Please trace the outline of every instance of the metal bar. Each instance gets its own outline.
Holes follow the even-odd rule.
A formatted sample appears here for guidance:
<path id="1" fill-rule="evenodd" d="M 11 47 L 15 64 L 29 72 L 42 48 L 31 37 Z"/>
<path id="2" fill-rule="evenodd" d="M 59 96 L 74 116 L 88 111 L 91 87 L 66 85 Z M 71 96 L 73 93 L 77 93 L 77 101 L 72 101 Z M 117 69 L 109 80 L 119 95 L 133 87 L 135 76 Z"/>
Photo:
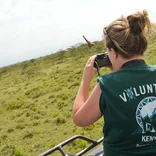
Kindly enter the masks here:
<path id="1" fill-rule="evenodd" d="M 80 156 L 85 153 L 87 152 L 94 147 L 103 141 L 103 137 L 101 138 L 97 141 L 81 135 L 77 135 L 75 136 L 74 136 L 68 139 L 52 148 L 45 152 L 40 155 L 41 156 L 47 156 L 47 155 L 52 153 L 57 150 L 59 150 L 63 156 L 67 156 L 67 155 L 63 149 L 62 147 L 71 142 L 77 139 L 80 139 L 85 140 L 92 143 L 92 144 L 80 152 L 75 155 L 76 156 Z"/>
<path id="2" fill-rule="evenodd" d="M 55 147 L 41 154 L 40 156 L 46 156 L 52 153 L 57 150 L 61 152 L 60 153 L 63 155 L 61 156 L 66 156 L 66 154 L 64 150 L 63 150 L 61 146 L 55 146 Z"/>

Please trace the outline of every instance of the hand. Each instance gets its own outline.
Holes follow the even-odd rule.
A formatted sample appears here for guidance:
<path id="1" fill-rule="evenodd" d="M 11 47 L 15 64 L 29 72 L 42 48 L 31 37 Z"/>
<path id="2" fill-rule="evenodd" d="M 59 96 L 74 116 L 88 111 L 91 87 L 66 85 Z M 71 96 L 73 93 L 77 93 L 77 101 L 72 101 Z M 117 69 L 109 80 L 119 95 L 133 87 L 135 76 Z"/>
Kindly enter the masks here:
<path id="1" fill-rule="evenodd" d="M 83 82 L 86 84 L 90 84 L 91 80 L 92 80 L 96 73 L 96 70 L 93 66 L 96 55 L 92 56 L 91 56 L 87 62 L 84 69 L 83 78 Z"/>

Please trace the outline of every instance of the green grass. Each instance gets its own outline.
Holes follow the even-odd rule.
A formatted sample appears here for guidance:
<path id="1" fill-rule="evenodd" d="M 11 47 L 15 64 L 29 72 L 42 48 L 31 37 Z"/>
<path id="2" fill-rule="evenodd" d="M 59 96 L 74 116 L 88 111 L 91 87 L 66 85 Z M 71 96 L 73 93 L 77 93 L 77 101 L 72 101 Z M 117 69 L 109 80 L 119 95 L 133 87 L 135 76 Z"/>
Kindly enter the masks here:
<path id="1" fill-rule="evenodd" d="M 73 122 L 71 117 L 72 107 L 80 82 L 82 75 L 84 66 L 89 57 L 95 54 L 100 53 L 105 51 L 102 41 L 96 41 L 94 46 L 91 51 L 86 44 L 81 44 L 78 46 L 73 46 L 65 50 L 63 50 L 51 55 L 31 60 L 5 67 L 0 69 L 0 120 L 0 152 L 2 156 L 36 156 L 53 147 L 59 143 L 75 135 L 81 134 L 94 139 L 98 139 L 102 137 L 102 131 L 103 119 L 100 119 L 97 123 L 85 128 L 76 127 Z M 155 47 L 156 39 L 154 35 L 149 42 L 149 48 L 146 52 L 144 57 L 148 64 L 155 64 L 156 60 L 156 45 Z M 88 145 L 83 140 L 79 140 L 66 147 L 66 151 L 69 153 L 73 153 L 79 151 Z M 96 78 L 95 77 L 90 88 L 92 89 L 96 82 Z M 103 72 L 108 74 L 109 70 L 104 69 Z M 57 151 L 54 155 L 60 155 Z"/>

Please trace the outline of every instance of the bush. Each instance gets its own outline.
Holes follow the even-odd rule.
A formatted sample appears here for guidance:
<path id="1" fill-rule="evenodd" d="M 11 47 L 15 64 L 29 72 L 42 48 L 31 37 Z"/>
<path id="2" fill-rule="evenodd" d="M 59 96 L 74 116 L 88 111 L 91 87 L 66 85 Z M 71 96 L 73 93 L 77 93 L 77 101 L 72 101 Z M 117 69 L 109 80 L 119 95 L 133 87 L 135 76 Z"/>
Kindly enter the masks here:
<path id="1" fill-rule="evenodd" d="M 14 152 L 14 156 L 23 156 L 23 152 L 20 150 L 22 149 L 16 148 Z"/>
<path id="2" fill-rule="evenodd" d="M 9 101 L 7 107 L 8 110 L 19 109 L 21 107 L 22 103 L 17 102 L 19 101 L 15 101 L 11 100 L 13 101 Z"/>
<path id="3" fill-rule="evenodd" d="M 26 132 L 23 137 L 23 139 L 33 138 L 34 134 L 31 132 Z"/>
<path id="4" fill-rule="evenodd" d="M 21 149 L 17 148 L 16 148 L 14 152 L 14 156 L 23 156 L 23 153 Z"/>
<path id="5" fill-rule="evenodd" d="M 88 142 L 84 140 L 80 139 L 76 140 L 77 147 L 81 148 L 82 149 L 86 148 L 88 146 Z"/>
<path id="6" fill-rule="evenodd" d="M 66 118 L 62 116 L 58 116 L 55 120 L 55 123 L 58 124 L 62 124 L 66 123 L 67 119 Z"/>
<path id="7" fill-rule="evenodd" d="M 24 129 L 26 126 L 26 124 L 18 124 L 16 127 L 16 129 Z"/>

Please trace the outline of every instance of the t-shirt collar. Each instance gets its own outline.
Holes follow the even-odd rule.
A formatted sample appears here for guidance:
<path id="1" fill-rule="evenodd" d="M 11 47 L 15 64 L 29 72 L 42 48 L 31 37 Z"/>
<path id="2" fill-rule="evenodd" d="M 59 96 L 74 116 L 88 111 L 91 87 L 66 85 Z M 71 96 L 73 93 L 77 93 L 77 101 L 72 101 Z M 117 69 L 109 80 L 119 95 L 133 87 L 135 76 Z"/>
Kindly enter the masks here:
<path id="1" fill-rule="evenodd" d="M 136 60 L 132 60 L 124 63 L 121 68 L 122 69 L 132 65 L 141 65 L 146 64 L 144 60 L 142 59 L 138 59 Z"/>

